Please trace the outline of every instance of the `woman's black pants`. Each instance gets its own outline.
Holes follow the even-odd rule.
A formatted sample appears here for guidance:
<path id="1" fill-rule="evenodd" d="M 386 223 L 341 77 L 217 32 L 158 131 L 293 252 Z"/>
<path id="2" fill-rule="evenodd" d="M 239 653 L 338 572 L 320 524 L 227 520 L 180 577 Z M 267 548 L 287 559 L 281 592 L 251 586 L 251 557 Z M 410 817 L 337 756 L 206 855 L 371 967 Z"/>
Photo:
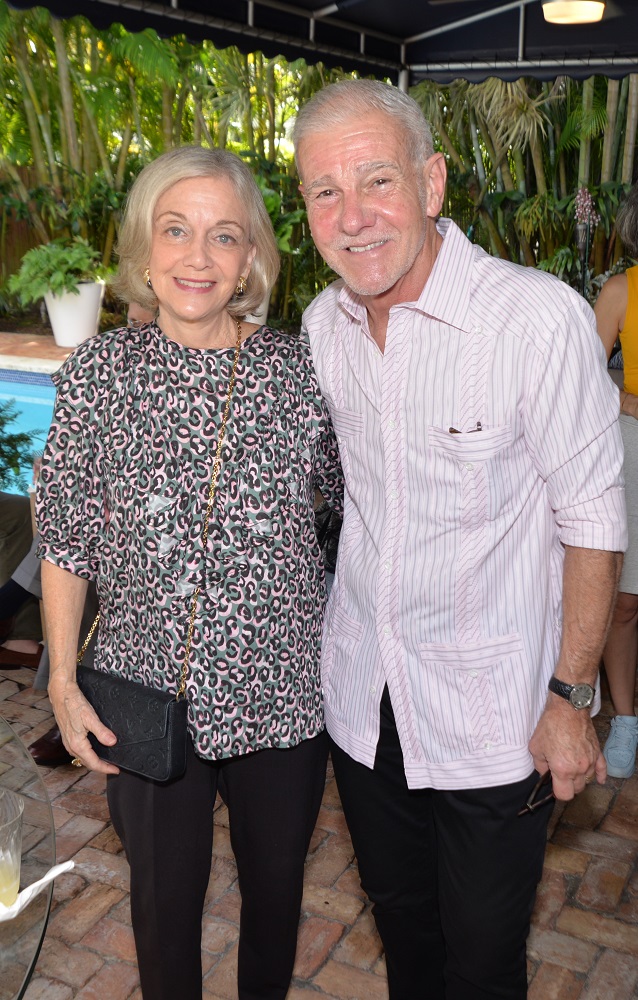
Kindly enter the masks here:
<path id="1" fill-rule="evenodd" d="M 108 779 L 107 796 L 113 825 L 122 842 L 131 868 L 131 913 L 144 1000 L 202 1000 L 201 934 L 203 904 L 210 876 L 213 833 L 213 806 L 218 788 L 228 808 L 231 841 L 237 864 L 242 901 L 238 959 L 238 992 L 240 1000 L 285 1000 L 293 969 L 303 886 L 304 863 L 323 794 L 328 742 L 324 734 L 288 750 L 264 750 L 219 762 L 205 761 L 195 755 L 189 739 L 186 771 L 182 778 L 164 785 L 122 772 Z"/>
<path id="2" fill-rule="evenodd" d="M 387 689 L 381 704 L 381 728 L 374 769 L 366 768 L 332 743 L 331 752 L 338 787 L 357 857 L 362 885 L 373 904 L 373 912 L 385 951 L 390 1000 L 522 1000 L 527 996 L 526 943 L 537 884 L 541 877 L 550 806 L 544 806 L 532 814 L 517 816 L 538 778 L 535 772 L 529 779 L 509 785 L 463 791 L 409 790 L 405 779 L 402 754 Z"/>

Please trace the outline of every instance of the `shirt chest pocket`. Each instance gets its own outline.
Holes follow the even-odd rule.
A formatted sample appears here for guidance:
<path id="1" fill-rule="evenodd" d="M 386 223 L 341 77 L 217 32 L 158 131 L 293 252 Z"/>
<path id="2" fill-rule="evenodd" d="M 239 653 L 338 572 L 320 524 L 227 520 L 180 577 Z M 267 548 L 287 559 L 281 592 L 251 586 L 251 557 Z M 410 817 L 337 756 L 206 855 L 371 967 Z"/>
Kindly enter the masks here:
<path id="1" fill-rule="evenodd" d="M 496 427 L 479 429 L 466 432 L 453 432 L 436 427 L 428 427 L 427 466 L 428 500 L 431 518 L 439 524 L 455 527 L 460 523 L 467 527 L 497 519 L 511 509 L 513 501 L 510 464 L 513 435 L 509 424 Z"/>
<path id="2" fill-rule="evenodd" d="M 363 415 L 359 412 L 331 406 L 330 413 L 337 440 L 341 462 L 349 489 L 352 493 L 355 484 L 364 480 L 358 469 L 362 455 L 361 440 L 363 432 L 364 422 Z"/>

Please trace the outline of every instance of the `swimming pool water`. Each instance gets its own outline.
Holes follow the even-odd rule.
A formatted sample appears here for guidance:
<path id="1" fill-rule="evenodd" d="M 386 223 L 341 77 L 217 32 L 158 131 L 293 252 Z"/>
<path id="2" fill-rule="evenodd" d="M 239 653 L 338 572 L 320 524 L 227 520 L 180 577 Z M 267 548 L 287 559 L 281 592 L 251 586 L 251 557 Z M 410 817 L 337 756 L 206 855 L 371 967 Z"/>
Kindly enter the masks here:
<path id="1" fill-rule="evenodd" d="M 43 452 L 49 427 L 52 418 L 55 395 L 55 389 L 49 375 L 38 373 L 8 370 L 0 368 L 0 402 L 14 401 L 17 417 L 7 428 L 8 433 L 29 432 L 36 432 L 32 447 L 34 452 Z M 29 462 L 22 469 L 27 482 L 31 482 L 32 471 Z M 5 486 L 6 491 L 19 492 L 16 490 L 10 490 Z"/>

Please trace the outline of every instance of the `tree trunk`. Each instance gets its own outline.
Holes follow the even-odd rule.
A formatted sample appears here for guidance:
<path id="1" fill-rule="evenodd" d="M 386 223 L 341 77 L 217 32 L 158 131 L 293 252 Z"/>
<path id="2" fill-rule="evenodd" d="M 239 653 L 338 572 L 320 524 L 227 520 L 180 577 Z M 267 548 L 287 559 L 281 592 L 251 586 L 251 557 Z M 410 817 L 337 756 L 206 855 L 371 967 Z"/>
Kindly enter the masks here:
<path id="1" fill-rule="evenodd" d="M 195 144 L 201 144 L 201 134 L 203 134 L 208 144 L 211 148 L 215 148 L 215 142 L 204 117 L 202 106 L 202 98 L 197 92 L 191 89 L 191 94 L 194 107 L 194 119 L 198 126 L 198 131 L 200 135 L 200 140 Z"/>
<path id="2" fill-rule="evenodd" d="M 267 64 L 265 98 L 267 106 L 268 120 L 268 161 L 274 163 L 276 159 L 276 111 L 277 95 L 275 69 L 274 60 L 269 60 Z"/>
<path id="3" fill-rule="evenodd" d="M 636 136 L 638 121 L 638 74 L 631 74 L 629 78 L 629 87 L 624 148 L 623 155 L 621 181 L 626 184 L 631 184 L 633 180 L 633 171 Z"/>
<path id="4" fill-rule="evenodd" d="M 146 149 L 142 124 L 138 97 L 133 76 L 129 72 L 128 77 L 129 92 L 131 96 L 131 104 L 135 126 L 135 130 L 142 159 L 145 164 L 149 159 Z"/>
<path id="5" fill-rule="evenodd" d="M 527 198 L 527 190 L 524 159 L 520 148 L 516 148 L 513 152 L 517 183 L 517 189 Z"/>
<path id="6" fill-rule="evenodd" d="M 64 132 L 66 137 L 69 157 L 68 161 L 73 169 L 79 173 L 81 168 L 74 111 L 74 103 L 69 71 L 66 42 L 62 24 L 57 18 L 51 16 L 50 25 L 54 40 L 57 64 L 59 86 L 63 112 L 64 124 Z"/>
<path id="7" fill-rule="evenodd" d="M 32 148 L 39 184 L 44 185 L 58 185 L 57 169 L 53 152 L 47 144 L 46 124 L 42 119 L 41 109 L 32 77 L 28 67 L 28 60 L 22 50 L 27 44 L 23 34 L 20 30 L 15 36 L 15 43 L 14 56 L 23 91 L 23 100 L 26 114 L 29 125 L 29 131 L 32 142 Z"/>
<path id="8" fill-rule="evenodd" d="M 582 127 L 581 132 L 579 157 L 578 174 L 578 188 L 584 187 L 588 188 L 590 181 L 591 147 L 591 137 L 586 129 Z M 583 123 L 585 124 L 591 117 L 593 106 L 595 77 L 589 77 L 583 82 L 582 97 L 582 103 Z"/>
<path id="9" fill-rule="evenodd" d="M 182 139 L 182 133 L 184 109 L 189 92 L 188 88 L 186 84 L 182 84 L 178 94 L 177 102 L 177 106 L 174 119 L 173 130 L 173 142 L 175 146 L 180 146 Z"/>
<path id="10" fill-rule="evenodd" d="M 625 122 L 630 79 L 628 75 L 621 80 L 620 94 L 617 114 L 616 127 L 614 137 L 614 144 L 612 154 L 612 159 L 615 166 L 614 171 L 614 175 L 619 183 L 622 175 L 622 157 L 620 154 L 620 149 L 624 134 Z"/>
<path id="11" fill-rule="evenodd" d="M 256 150 L 252 114 L 252 107 L 250 89 L 246 96 L 246 106 L 244 112 L 244 116 L 243 127 L 249 151 L 254 154 Z M 244 55 L 241 57 L 244 67 L 244 71 L 246 80 L 250 80 L 250 71 L 249 56 Z"/>
<path id="12" fill-rule="evenodd" d="M 486 175 L 482 156 L 475 113 L 470 107 L 469 118 L 469 124 L 474 155 L 474 161 L 478 179 L 482 188 L 485 185 Z"/>
<path id="13" fill-rule="evenodd" d="M 612 180 L 614 164 L 613 160 L 614 140 L 620 90 L 620 81 L 609 79 L 607 85 L 606 122 L 604 132 L 601 171 L 601 184 Z"/>
<path id="14" fill-rule="evenodd" d="M 558 190 L 557 163 L 555 133 L 551 120 L 548 125 L 547 134 L 547 144 L 549 153 L 550 169 L 550 177 L 553 193 L 556 199 L 559 197 Z M 549 83 L 543 83 L 542 89 L 545 100 L 549 103 L 551 100 L 551 87 Z"/>
<path id="15" fill-rule="evenodd" d="M 609 79 L 607 83 L 606 122 L 604 131 L 601 167 L 601 185 L 612 181 L 614 164 L 612 159 L 620 86 L 620 81 Z M 594 274 L 600 274 L 605 270 L 608 256 L 608 250 L 604 227 L 602 223 L 597 226 L 594 238 Z"/>
<path id="16" fill-rule="evenodd" d="M 537 194 L 543 195 L 547 195 L 547 187 L 544 162 L 542 148 L 537 135 L 534 135 L 530 142 L 529 146 L 535 175 Z"/>
<path id="17" fill-rule="evenodd" d="M 166 83 L 162 83 L 162 128 L 163 152 L 171 150 L 173 143 L 173 127 L 172 108 L 174 93 Z"/>
<path id="18" fill-rule="evenodd" d="M 91 135 L 93 139 L 101 167 L 110 186 L 114 187 L 114 181 L 110 161 L 100 134 L 97 122 L 95 116 L 82 87 L 78 85 L 78 89 L 82 106 L 88 123 Z M 71 73 L 75 79 L 75 71 L 71 68 Z"/>
<path id="19" fill-rule="evenodd" d="M 8 160 L 4 157 L 0 156 L 0 167 L 8 173 L 14 183 L 16 191 L 21 200 L 26 207 L 29 213 L 29 219 L 42 243 L 48 243 L 50 240 L 50 236 L 41 218 L 33 206 L 28 192 L 15 166 Z"/>

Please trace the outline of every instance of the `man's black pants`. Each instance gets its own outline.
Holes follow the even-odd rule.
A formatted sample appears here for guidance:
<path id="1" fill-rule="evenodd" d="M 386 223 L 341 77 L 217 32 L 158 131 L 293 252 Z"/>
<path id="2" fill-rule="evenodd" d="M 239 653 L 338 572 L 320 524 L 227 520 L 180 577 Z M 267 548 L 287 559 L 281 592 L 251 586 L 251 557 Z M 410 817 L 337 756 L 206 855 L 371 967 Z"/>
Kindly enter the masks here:
<path id="1" fill-rule="evenodd" d="M 522 1000 L 527 996 L 526 943 L 537 884 L 541 877 L 550 806 L 521 817 L 517 815 L 538 778 L 535 772 L 527 780 L 509 785 L 465 791 L 408 790 L 403 768 L 403 760 L 387 688 L 381 704 L 381 728 L 374 770 L 361 765 L 331 742 L 332 758 L 337 782 L 357 858 L 362 885 L 373 904 L 373 912 L 386 955 L 390 1000 Z"/>
<path id="2" fill-rule="evenodd" d="M 238 993 L 240 1000 L 284 1000 L 293 970 L 303 886 L 304 862 L 324 791 L 328 738 L 323 734 L 292 749 L 261 751 L 213 764 L 196 756 L 189 741 L 186 772 L 182 778 L 165 785 L 124 773 L 107 779 L 107 796 L 114 827 L 123 843 L 131 870 L 131 913 L 144 1000 L 202 1000 L 201 934 L 203 904 L 210 876 L 213 833 L 213 806 L 218 787 L 228 808 L 231 843 L 236 858 L 242 899 L 238 961 Z"/>

